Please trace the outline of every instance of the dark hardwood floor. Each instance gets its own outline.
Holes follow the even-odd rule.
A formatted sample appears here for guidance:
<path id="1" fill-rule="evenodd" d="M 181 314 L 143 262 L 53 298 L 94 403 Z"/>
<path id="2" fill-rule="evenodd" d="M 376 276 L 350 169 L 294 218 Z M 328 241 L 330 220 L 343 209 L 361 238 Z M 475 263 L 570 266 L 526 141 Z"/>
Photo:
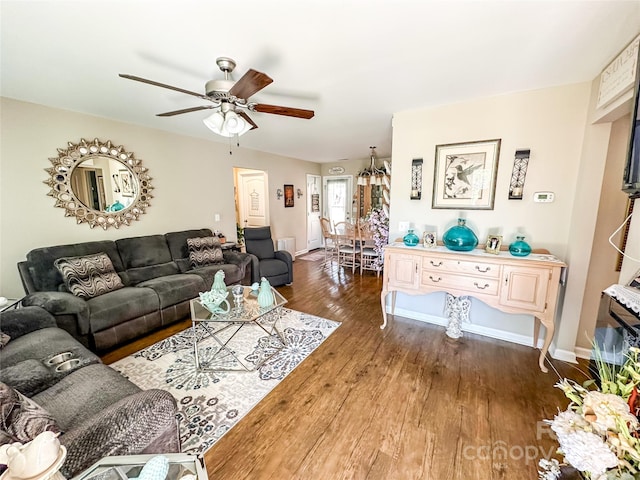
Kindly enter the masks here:
<path id="1" fill-rule="evenodd" d="M 568 403 L 561 391 L 553 387 L 559 377 L 552 371 L 543 375 L 537 365 L 538 350 L 467 333 L 460 340 L 451 340 L 443 333 L 445 328 L 395 316 L 384 331 L 378 327 L 383 322 L 379 299 L 383 279 L 368 271 L 362 276 L 300 259 L 294 262 L 294 284 L 277 289 L 289 300 L 287 307 L 343 322 L 341 326 L 316 350 L 214 446 L 204 456 L 210 480 L 271 479 L 399 479 L 468 480 L 479 479 L 499 479 L 520 480 L 537 478 L 537 461 L 554 453 L 557 447 L 541 420 L 550 418 Z M 104 356 L 105 363 L 117 360 L 176 331 L 188 327 L 191 322 L 185 322 Z M 582 381 L 585 377 L 576 366 L 552 361 L 559 374 Z"/>

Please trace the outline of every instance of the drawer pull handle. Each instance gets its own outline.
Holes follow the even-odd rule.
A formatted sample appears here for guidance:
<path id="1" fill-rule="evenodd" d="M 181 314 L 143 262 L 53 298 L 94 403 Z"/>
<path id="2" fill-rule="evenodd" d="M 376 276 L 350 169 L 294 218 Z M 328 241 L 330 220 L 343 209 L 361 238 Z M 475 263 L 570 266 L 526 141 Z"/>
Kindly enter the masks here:
<path id="1" fill-rule="evenodd" d="M 485 267 L 487 268 L 483 270 L 478 266 L 476 264 L 475 269 L 481 273 L 485 273 L 491 270 L 491 267 Z"/>
<path id="2" fill-rule="evenodd" d="M 431 265 L 435 267 L 438 267 L 442 265 L 442 261 L 441 261 L 436 264 L 435 264 L 433 260 L 430 260 Z"/>
<path id="3" fill-rule="evenodd" d="M 479 289 L 482 290 L 483 290 L 489 287 L 490 286 L 489 284 L 485 284 L 484 286 L 477 285 L 479 284 L 476 282 L 474 282 L 474 286 Z"/>
<path id="4" fill-rule="evenodd" d="M 430 275 L 429 277 L 431 281 L 434 281 L 432 282 L 437 283 L 441 281 L 441 277 L 439 277 L 436 279 L 432 276 Z"/>

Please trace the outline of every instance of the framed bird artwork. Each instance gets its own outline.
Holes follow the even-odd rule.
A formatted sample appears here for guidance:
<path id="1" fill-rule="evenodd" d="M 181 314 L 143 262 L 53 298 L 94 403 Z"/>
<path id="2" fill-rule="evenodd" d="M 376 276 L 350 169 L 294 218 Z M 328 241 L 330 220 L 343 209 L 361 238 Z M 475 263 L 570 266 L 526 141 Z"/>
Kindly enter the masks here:
<path id="1" fill-rule="evenodd" d="M 496 180 L 500 150 L 501 139 L 486 140 L 452 144 L 436 145 L 433 197 L 432 202 L 432 208 L 451 209 L 483 209 L 492 210 L 494 206 Z"/>

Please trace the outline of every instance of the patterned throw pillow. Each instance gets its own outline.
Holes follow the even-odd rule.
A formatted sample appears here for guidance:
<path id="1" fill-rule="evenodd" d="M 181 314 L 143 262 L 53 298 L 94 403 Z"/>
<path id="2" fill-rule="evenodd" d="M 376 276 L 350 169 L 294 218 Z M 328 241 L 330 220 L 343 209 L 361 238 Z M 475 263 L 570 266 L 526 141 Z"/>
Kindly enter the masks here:
<path id="1" fill-rule="evenodd" d="M 125 287 L 120 277 L 116 272 L 110 259 L 106 253 L 97 253 L 97 254 L 75 257 L 67 257 L 56 260 L 54 264 L 62 275 L 66 288 L 73 294 L 79 297 L 88 299 Z"/>
<path id="2" fill-rule="evenodd" d="M 224 258 L 219 239 L 216 237 L 197 237 L 187 239 L 187 243 L 189 252 L 189 258 L 192 268 L 195 268 L 207 265 L 216 264 L 220 264 L 224 262 Z"/>
<path id="3" fill-rule="evenodd" d="M 51 431 L 58 434 L 60 430 L 54 418 L 45 410 L 40 406 L 31 400 L 4 383 L 0 382 L 0 444 L 18 442 L 25 443 L 31 441 L 39 434 L 45 431 Z"/>
<path id="4" fill-rule="evenodd" d="M 10 336 L 1 331 L 0 332 L 0 349 L 1 349 L 6 345 L 8 344 L 10 340 Z"/>
<path id="5" fill-rule="evenodd" d="M 631 281 L 629 284 L 629 286 L 639 289 L 640 289 L 640 271 L 638 271 L 635 276 Z"/>

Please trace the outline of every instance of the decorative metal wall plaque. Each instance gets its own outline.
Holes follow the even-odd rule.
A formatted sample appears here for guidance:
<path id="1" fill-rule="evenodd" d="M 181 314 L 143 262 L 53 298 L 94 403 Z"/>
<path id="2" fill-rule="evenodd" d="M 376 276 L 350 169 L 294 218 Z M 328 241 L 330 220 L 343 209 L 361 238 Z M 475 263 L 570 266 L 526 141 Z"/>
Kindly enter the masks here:
<path id="1" fill-rule="evenodd" d="M 413 200 L 420 200 L 422 191 L 422 171 L 423 159 L 412 159 L 411 176 L 411 193 L 410 198 Z"/>
<path id="2" fill-rule="evenodd" d="M 509 193 L 509 200 L 521 200 L 523 197 L 523 193 L 527 169 L 530 156 L 530 149 L 524 150 L 517 150 L 515 154 L 514 162 L 510 184 Z"/>

